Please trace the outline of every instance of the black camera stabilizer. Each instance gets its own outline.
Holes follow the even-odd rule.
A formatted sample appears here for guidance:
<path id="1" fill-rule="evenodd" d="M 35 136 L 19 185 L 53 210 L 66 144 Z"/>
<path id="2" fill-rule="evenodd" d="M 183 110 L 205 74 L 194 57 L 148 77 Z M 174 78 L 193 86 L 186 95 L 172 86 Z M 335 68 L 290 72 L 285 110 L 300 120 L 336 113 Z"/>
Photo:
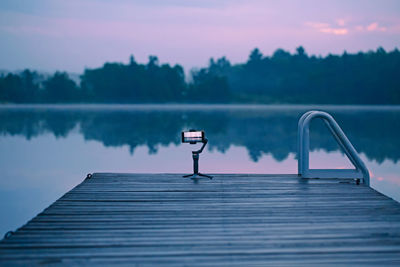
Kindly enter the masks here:
<path id="1" fill-rule="evenodd" d="M 199 154 L 201 153 L 208 142 L 208 141 L 205 137 L 203 141 L 202 140 L 203 145 L 202 146 L 199 150 L 195 151 L 192 151 L 193 165 L 193 174 L 186 175 L 182 176 L 185 178 L 189 178 L 194 179 L 203 177 L 207 178 L 212 179 L 212 176 L 206 175 L 198 172 L 199 158 Z"/>

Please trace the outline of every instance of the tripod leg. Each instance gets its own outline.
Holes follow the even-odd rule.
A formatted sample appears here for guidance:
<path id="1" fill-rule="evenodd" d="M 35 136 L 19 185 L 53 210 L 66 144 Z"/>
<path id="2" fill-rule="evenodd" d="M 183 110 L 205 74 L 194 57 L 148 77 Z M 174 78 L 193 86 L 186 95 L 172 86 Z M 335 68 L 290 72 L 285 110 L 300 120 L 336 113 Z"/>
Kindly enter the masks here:
<path id="1" fill-rule="evenodd" d="M 199 174 L 191 174 L 190 175 L 186 175 L 182 176 L 185 178 L 189 178 L 195 180 L 196 180 L 201 177 L 200 176 Z"/>
<path id="2" fill-rule="evenodd" d="M 206 177 L 210 179 L 214 178 L 211 176 L 199 173 L 197 175 L 199 176 Z"/>

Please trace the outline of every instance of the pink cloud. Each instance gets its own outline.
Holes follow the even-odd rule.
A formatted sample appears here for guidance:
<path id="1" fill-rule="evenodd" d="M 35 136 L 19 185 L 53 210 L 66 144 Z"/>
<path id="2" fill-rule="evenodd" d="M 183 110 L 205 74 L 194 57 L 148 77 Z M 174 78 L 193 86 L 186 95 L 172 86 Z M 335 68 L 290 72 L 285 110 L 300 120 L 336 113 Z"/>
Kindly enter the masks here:
<path id="1" fill-rule="evenodd" d="M 337 21 L 337 25 L 342 26 L 340 27 L 344 27 L 346 23 L 347 22 L 343 19 L 337 19 L 336 23 Z"/>
<path id="2" fill-rule="evenodd" d="M 338 35 L 344 35 L 348 34 L 348 29 L 344 28 L 323 28 L 319 30 L 321 31 L 320 32 L 333 34 Z"/>
<path id="3" fill-rule="evenodd" d="M 339 28 L 335 27 L 331 27 L 330 24 L 326 23 L 314 22 L 306 22 L 306 25 L 319 31 L 320 32 L 329 34 L 340 35 L 345 35 L 349 33 L 349 31 L 347 28 L 341 27 Z M 340 21 L 339 23 L 344 25 L 344 21 Z"/>
<path id="4" fill-rule="evenodd" d="M 366 27 L 367 31 L 385 31 L 388 29 L 385 27 L 380 27 L 378 23 L 376 22 L 374 22 L 370 24 Z"/>
<path id="5" fill-rule="evenodd" d="M 388 31 L 396 32 L 396 26 L 389 27 L 389 29 L 387 27 L 381 26 L 380 26 L 378 22 L 374 22 L 364 26 L 362 25 L 358 25 L 354 27 L 355 30 L 359 32 L 384 32 Z"/>
<path id="6" fill-rule="evenodd" d="M 378 27 L 378 23 L 374 22 L 375 23 L 372 23 L 366 27 L 368 31 L 373 31 L 377 29 Z"/>
<path id="7" fill-rule="evenodd" d="M 350 33 L 350 31 L 363 32 L 367 33 L 368 32 L 398 32 L 399 26 L 396 27 L 395 25 L 390 27 L 381 26 L 378 22 L 373 22 L 369 24 L 365 25 L 349 25 L 345 19 L 337 19 L 335 23 L 337 26 L 332 25 L 328 23 L 316 22 L 306 22 L 305 25 L 314 29 L 322 33 L 338 35 L 346 35 Z"/>
<path id="8" fill-rule="evenodd" d="M 364 26 L 360 25 L 357 25 L 355 28 L 356 31 L 364 31 Z"/>

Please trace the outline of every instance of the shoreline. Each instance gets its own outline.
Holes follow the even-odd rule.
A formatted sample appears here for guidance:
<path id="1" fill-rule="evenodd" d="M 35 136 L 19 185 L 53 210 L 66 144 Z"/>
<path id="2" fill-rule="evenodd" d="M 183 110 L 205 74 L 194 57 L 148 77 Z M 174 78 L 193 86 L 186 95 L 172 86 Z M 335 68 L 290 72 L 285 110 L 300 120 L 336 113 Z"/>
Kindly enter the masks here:
<path id="1" fill-rule="evenodd" d="M 105 110 L 103 109 L 112 110 L 155 110 L 159 109 L 164 110 L 238 110 L 283 110 L 288 109 L 293 110 L 314 109 L 337 110 L 337 109 L 344 110 L 368 110 L 375 111 L 396 110 L 400 110 L 400 105 L 358 105 L 322 104 L 199 104 L 177 103 L 162 103 L 164 104 L 157 103 L 135 104 L 100 104 L 98 103 L 94 104 L 92 103 L 88 104 L 81 103 L 77 104 L 0 104 L 0 109 L 14 109 L 18 110 L 29 109 L 45 109 L 56 110 L 60 109 L 81 110 L 94 110 L 98 109 Z"/>

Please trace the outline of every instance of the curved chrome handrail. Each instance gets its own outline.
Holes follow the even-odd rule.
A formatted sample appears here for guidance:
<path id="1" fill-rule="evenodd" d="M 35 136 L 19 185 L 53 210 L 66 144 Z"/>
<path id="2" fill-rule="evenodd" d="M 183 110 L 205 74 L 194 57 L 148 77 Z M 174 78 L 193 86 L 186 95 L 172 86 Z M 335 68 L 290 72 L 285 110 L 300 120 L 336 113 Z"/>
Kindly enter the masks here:
<path id="1" fill-rule="evenodd" d="M 299 120 L 298 125 L 298 174 L 305 178 L 362 178 L 365 184 L 369 185 L 369 172 L 366 166 L 349 140 L 333 117 L 326 112 L 314 110 L 315 111 L 309 111 L 303 114 Z M 309 128 L 311 121 L 316 118 L 319 118 L 323 120 L 325 124 L 335 138 L 337 142 L 354 166 L 356 170 L 348 169 L 309 169 Z"/>
<path id="2" fill-rule="evenodd" d="M 312 113 L 316 111 L 310 110 L 312 111 L 308 111 L 301 116 L 298 122 L 298 144 L 298 156 L 297 154 L 298 160 L 298 173 L 300 174 L 304 173 L 303 172 L 302 166 L 300 158 L 300 152 L 303 151 L 302 143 L 303 137 L 302 131 L 299 130 L 303 127 L 303 126 L 305 118 Z"/>

